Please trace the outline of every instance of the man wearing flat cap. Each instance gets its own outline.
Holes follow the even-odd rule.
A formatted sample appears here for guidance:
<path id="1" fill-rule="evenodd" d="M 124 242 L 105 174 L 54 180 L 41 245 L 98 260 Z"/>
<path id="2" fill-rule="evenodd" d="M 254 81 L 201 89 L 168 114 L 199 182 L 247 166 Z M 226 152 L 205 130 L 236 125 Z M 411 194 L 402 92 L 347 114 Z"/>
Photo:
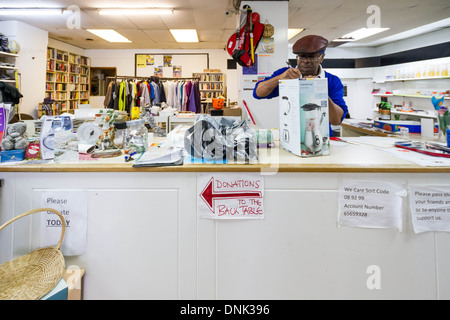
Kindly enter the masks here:
<path id="1" fill-rule="evenodd" d="M 254 98 L 259 99 L 270 99 L 279 96 L 279 90 L 278 86 L 279 80 L 307 78 L 313 78 L 318 77 L 323 78 L 327 78 L 328 82 L 329 122 L 333 125 L 338 125 L 341 123 L 348 111 L 346 104 L 343 98 L 343 86 L 341 80 L 336 76 L 324 71 L 321 66 L 325 54 L 325 50 L 328 45 L 328 40 L 318 35 L 308 35 L 297 40 L 293 46 L 293 53 L 297 55 L 297 68 L 285 67 L 275 71 L 272 75 L 257 83 L 254 89 L 253 94 Z M 330 128 L 330 134 L 332 134 L 331 127 Z"/>

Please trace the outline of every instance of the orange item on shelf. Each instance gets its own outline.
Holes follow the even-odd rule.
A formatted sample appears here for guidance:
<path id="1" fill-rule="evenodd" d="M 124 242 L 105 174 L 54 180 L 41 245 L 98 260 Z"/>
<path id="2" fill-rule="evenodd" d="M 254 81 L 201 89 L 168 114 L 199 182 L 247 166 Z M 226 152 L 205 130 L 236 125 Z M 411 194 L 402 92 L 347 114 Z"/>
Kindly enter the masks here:
<path id="1" fill-rule="evenodd" d="M 222 109 L 224 105 L 225 99 L 217 99 L 213 98 L 212 100 L 213 104 L 213 108 L 216 109 Z"/>

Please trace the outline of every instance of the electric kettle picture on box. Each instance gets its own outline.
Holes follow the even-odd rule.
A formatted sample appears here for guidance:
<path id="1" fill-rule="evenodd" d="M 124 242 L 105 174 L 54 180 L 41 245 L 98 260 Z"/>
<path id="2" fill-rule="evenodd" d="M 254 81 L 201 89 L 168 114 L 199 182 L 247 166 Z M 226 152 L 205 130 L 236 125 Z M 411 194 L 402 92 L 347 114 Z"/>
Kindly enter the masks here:
<path id="1" fill-rule="evenodd" d="M 305 149 L 310 153 L 314 154 L 318 154 L 322 152 L 323 143 L 324 138 L 321 132 L 321 125 L 324 119 L 327 115 L 327 113 L 321 111 L 321 106 L 313 103 L 308 103 L 301 107 L 304 113 L 305 126 L 305 132 L 304 141 Z"/>
<path id="2" fill-rule="evenodd" d="M 329 145 L 329 128 L 328 105 L 328 83 L 326 78 L 317 78 L 313 79 L 292 79 L 279 81 L 279 115 L 280 137 L 280 147 L 293 154 L 303 157 L 311 157 L 328 155 L 330 150 Z"/>

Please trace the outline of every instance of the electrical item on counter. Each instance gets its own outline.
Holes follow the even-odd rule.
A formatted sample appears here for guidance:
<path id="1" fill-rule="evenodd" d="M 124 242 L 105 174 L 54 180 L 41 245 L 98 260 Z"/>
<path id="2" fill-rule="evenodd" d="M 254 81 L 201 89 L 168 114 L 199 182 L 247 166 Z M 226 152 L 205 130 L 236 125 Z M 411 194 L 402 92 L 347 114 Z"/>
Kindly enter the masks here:
<path id="1" fill-rule="evenodd" d="M 310 80 L 300 80 L 296 79 L 284 80 L 279 80 L 280 100 L 279 98 L 280 130 L 280 146 L 293 154 L 303 157 L 309 157 L 327 155 L 330 153 L 329 133 L 328 98 L 328 88 L 326 79 L 317 78 Z"/>
<path id="2" fill-rule="evenodd" d="M 55 133 L 60 130 L 71 131 L 73 130 L 72 120 L 70 116 L 42 116 L 42 127 L 40 137 L 40 143 L 41 159 L 54 159 L 54 143 Z"/>
<path id="3" fill-rule="evenodd" d="M 89 154 L 94 152 L 96 148 L 96 143 L 102 134 L 102 130 L 96 123 L 92 122 L 85 122 L 81 124 L 77 130 L 79 153 Z"/>

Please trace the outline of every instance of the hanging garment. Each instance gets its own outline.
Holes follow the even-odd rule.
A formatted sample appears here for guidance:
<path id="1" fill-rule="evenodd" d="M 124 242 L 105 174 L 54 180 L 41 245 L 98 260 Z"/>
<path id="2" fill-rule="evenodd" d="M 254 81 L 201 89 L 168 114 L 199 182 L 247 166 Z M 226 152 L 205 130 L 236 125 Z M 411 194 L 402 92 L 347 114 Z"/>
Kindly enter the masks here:
<path id="1" fill-rule="evenodd" d="M 182 110 L 183 103 L 184 91 L 184 87 L 185 83 L 183 81 L 180 85 L 179 96 L 180 94 L 179 98 L 179 102 L 178 100 L 180 106 L 180 110 Z"/>
<path id="2" fill-rule="evenodd" d="M 199 82 L 197 81 L 195 81 L 194 86 L 195 103 L 196 105 L 196 113 L 202 113 L 201 99 L 199 86 L 200 86 Z"/>
<path id="3" fill-rule="evenodd" d="M 119 93 L 118 110 L 122 111 L 126 111 L 125 106 L 126 108 L 126 88 L 127 86 L 125 81 L 122 81 L 119 85 Z"/>
<path id="4" fill-rule="evenodd" d="M 188 81 L 185 86 L 185 98 L 183 104 L 183 110 L 185 111 L 189 111 L 189 106 L 188 108 L 190 95 L 191 91 L 192 83 L 191 81 Z"/>
<path id="5" fill-rule="evenodd" d="M 164 82 L 164 86 L 166 97 L 166 102 L 169 107 L 172 107 L 173 105 L 172 85 L 172 82 L 168 81 L 165 81 L 167 82 Z"/>
<path id="6" fill-rule="evenodd" d="M 166 100 L 163 100 L 167 103 L 169 102 L 168 99 L 168 89 L 167 82 L 165 82 L 163 83 L 164 93 L 164 99 Z"/>
<path id="7" fill-rule="evenodd" d="M 152 100 L 153 101 L 155 96 L 154 95 L 153 85 L 152 87 L 149 81 L 146 81 L 147 86 L 150 94 L 150 101 L 151 99 L 150 104 Z"/>
<path id="8" fill-rule="evenodd" d="M 120 84 L 116 83 L 115 82 L 115 86 L 113 96 L 114 97 L 112 101 L 113 101 L 113 109 L 118 110 L 119 110 L 119 94 Z"/>
<path id="9" fill-rule="evenodd" d="M 146 105 L 151 103 L 150 94 L 149 89 L 147 85 L 147 82 L 142 82 L 141 85 L 141 96 L 140 98 L 141 102 L 140 107 L 144 108 Z"/>
<path id="10" fill-rule="evenodd" d="M 166 95 L 164 89 L 164 85 L 160 82 L 159 81 L 160 97 L 159 95 L 160 103 L 165 102 L 166 102 Z"/>
<path id="11" fill-rule="evenodd" d="M 153 104 L 160 103 L 160 98 L 159 94 L 160 96 L 159 88 L 158 84 L 153 81 L 151 83 L 153 87 L 155 93 L 155 97 L 153 101 Z"/>
<path id="12" fill-rule="evenodd" d="M 191 86 L 190 90 L 188 106 L 188 111 L 190 111 L 196 113 L 196 107 L 195 92 L 195 88 L 194 82 Z"/>
<path id="13" fill-rule="evenodd" d="M 110 82 L 108 85 L 107 90 L 103 104 L 105 108 L 108 108 L 110 105 L 112 97 L 112 92 L 113 82 Z"/>

